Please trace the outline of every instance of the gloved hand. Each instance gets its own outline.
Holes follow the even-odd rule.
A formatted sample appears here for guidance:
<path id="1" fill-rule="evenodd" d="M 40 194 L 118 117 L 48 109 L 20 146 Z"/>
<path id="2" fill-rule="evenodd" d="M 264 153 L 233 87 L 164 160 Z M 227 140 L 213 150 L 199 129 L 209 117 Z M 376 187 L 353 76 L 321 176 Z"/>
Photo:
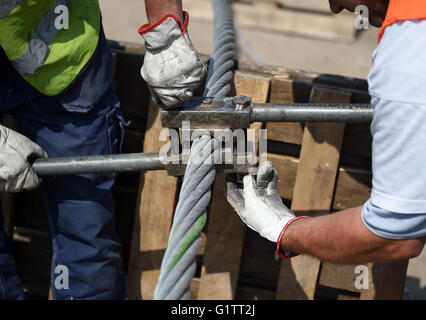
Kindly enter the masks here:
<path id="1" fill-rule="evenodd" d="M 0 192 L 19 192 L 23 190 L 30 190 L 35 188 L 39 185 L 40 180 L 32 168 L 31 164 L 28 162 L 29 158 L 46 158 L 47 154 L 42 148 L 24 136 L 6 127 L 0 125 Z"/>
<path id="2" fill-rule="evenodd" d="M 146 52 L 143 65 L 141 71 L 141 75 L 148 85 L 155 102 L 165 109 L 171 109 L 179 107 L 186 101 L 193 96 L 194 91 L 200 87 L 206 75 L 207 70 L 200 58 L 189 37 L 187 30 L 189 19 L 188 13 L 184 11 L 184 16 L 185 20 L 183 24 L 175 15 L 169 14 L 153 25 L 146 24 L 139 29 L 139 32 L 145 40 Z"/>
<path id="3" fill-rule="evenodd" d="M 242 220 L 248 227 L 257 232 L 265 238 L 277 244 L 279 250 L 279 242 L 286 227 L 293 221 L 297 219 L 293 212 L 284 205 L 278 191 L 278 174 L 272 163 L 267 161 L 262 163 L 258 171 L 257 181 L 251 175 L 246 175 L 243 180 L 243 187 L 236 182 L 235 175 L 228 175 L 226 186 L 226 196 L 228 201 L 235 210 Z M 286 251 L 283 256 L 293 256 L 291 252 Z"/>

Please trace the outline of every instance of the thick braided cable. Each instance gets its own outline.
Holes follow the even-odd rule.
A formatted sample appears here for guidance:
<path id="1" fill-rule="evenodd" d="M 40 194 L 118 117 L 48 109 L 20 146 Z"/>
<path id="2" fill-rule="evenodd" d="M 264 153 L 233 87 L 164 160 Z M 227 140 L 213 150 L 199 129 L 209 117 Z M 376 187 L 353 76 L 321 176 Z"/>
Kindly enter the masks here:
<path id="1" fill-rule="evenodd" d="M 209 203 L 211 195 L 211 186 L 215 180 L 214 158 L 215 154 L 213 150 L 217 149 L 217 140 L 213 139 L 208 135 L 204 135 L 194 140 L 191 150 L 189 162 L 186 169 L 184 182 L 181 189 L 167 248 L 162 262 L 160 275 L 155 292 L 154 297 L 157 300 L 177 300 L 190 299 L 190 290 L 189 285 L 194 274 L 196 266 L 196 262 L 195 258 L 201 244 L 201 239 L 200 235 L 207 218 L 205 211 Z"/>
<path id="2" fill-rule="evenodd" d="M 213 0 L 211 1 L 214 13 L 214 37 L 211 57 L 209 63 L 209 70 L 206 83 L 206 87 L 204 93 L 204 97 L 226 97 L 231 91 L 230 81 L 233 75 L 234 61 L 236 53 L 234 22 L 234 18 L 231 1 L 223 0 Z"/>
<path id="3" fill-rule="evenodd" d="M 186 170 L 183 184 L 180 193 L 168 242 L 168 246 L 164 255 L 158 280 L 154 295 L 154 300 L 185 300 L 190 299 L 190 284 L 196 270 L 196 256 L 201 244 L 201 234 L 207 219 L 206 209 L 211 197 L 211 187 L 215 178 L 215 171 L 214 164 L 218 159 L 219 142 L 207 133 L 195 139 L 192 143 L 190 157 Z M 215 30 L 211 57 L 204 96 L 224 97 L 230 93 L 231 88 L 229 83 L 233 75 L 235 48 L 235 36 L 233 26 L 233 15 L 232 8 L 229 2 L 225 0 L 211 0 L 215 16 Z"/>

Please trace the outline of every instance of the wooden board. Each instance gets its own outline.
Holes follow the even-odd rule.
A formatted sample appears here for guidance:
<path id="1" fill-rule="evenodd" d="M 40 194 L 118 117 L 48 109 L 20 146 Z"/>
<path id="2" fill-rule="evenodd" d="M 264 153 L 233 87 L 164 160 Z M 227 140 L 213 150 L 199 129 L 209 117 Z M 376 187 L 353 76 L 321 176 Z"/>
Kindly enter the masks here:
<path id="1" fill-rule="evenodd" d="M 268 140 L 272 140 L 296 144 L 301 144 L 304 130 L 304 123 L 276 123 L 270 122 L 266 124 L 266 128 L 268 131 Z M 300 100 L 297 96 L 294 88 L 294 84 L 292 80 L 284 79 L 271 79 L 271 92 L 270 103 L 293 103 Z"/>
<path id="2" fill-rule="evenodd" d="M 355 287 L 355 281 L 358 274 L 355 273 L 356 265 L 338 265 L 326 262 L 323 262 L 321 269 L 321 273 L 319 279 L 319 285 L 321 285 L 344 290 L 355 292 L 362 292 Z"/>
<path id="3" fill-rule="evenodd" d="M 361 205 L 367 200 L 369 199 L 371 191 L 371 181 L 372 175 L 370 171 L 351 167 L 340 167 L 338 173 L 335 192 L 332 210 L 340 210 Z M 279 174 L 280 184 L 279 182 L 278 188 L 280 195 L 284 200 L 291 201 L 293 196 L 297 170 L 300 160 L 296 157 L 292 156 L 268 153 L 268 160 L 273 162 Z"/>
<path id="4" fill-rule="evenodd" d="M 225 175 L 218 174 L 214 185 L 212 199 L 211 209 L 209 215 L 206 249 L 203 264 L 198 295 L 198 300 L 208 300 L 212 299 L 229 300 L 234 298 L 236 291 L 238 277 L 245 232 L 246 227 L 232 208 L 227 202 L 224 195 Z M 266 102 L 268 98 L 270 81 L 266 78 L 253 76 L 237 72 L 234 78 L 235 93 L 238 95 L 244 95 L 251 96 L 254 102 L 260 103 Z M 262 128 L 260 123 L 254 123 L 251 128 L 256 129 Z"/>
<path id="5" fill-rule="evenodd" d="M 373 263 L 368 264 L 369 272 L 369 286 L 368 290 L 362 290 L 360 300 L 398 300 L 402 298 L 408 265 L 408 260 L 389 263 Z"/>
<path id="6" fill-rule="evenodd" d="M 176 194 L 178 190 L 178 179 L 167 175 L 166 171 L 150 171 L 141 174 L 139 190 L 139 201 L 135 218 L 128 268 L 127 291 L 129 299 L 140 299 L 149 300 L 153 298 L 155 288 L 159 275 L 162 258 L 167 245 L 169 233 L 173 217 L 176 198 Z M 143 149 L 144 152 L 159 152 L 163 143 L 159 142 L 159 136 L 162 129 L 160 120 L 159 109 L 154 103 L 150 103 L 148 113 L 148 122 Z"/>
<path id="7" fill-rule="evenodd" d="M 345 127 L 345 123 L 308 123 L 305 127 L 302 146 L 291 208 L 298 215 L 304 215 L 319 212 L 326 212 L 331 209 L 336 177 L 340 158 L 340 151 L 343 139 Z M 319 259 L 306 255 L 301 255 L 290 260 L 283 260 L 277 291 L 277 299 L 314 299 L 317 282 L 321 264 Z M 311 97 L 311 103 L 328 102 L 342 103 L 350 101 L 350 95 L 338 91 L 319 89 L 314 88 Z"/>
<path id="8" fill-rule="evenodd" d="M 368 270 L 368 288 L 357 289 L 355 285 L 356 278 L 361 274 L 355 272 L 356 265 L 339 265 L 323 262 L 321 269 L 321 274 L 319 280 L 319 284 L 325 286 L 358 293 L 361 300 L 397 300 L 402 298 L 406 273 L 408 264 L 408 261 L 399 261 L 401 262 L 383 263 L 371 263 L 367 264 Z"/>

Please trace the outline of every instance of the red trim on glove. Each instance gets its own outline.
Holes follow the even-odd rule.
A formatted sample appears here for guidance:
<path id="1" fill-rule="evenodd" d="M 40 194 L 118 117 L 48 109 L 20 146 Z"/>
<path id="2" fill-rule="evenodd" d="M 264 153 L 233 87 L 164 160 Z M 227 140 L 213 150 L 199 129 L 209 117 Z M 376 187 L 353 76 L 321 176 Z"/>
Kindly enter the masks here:
<path id="1" fill-rule="evenodd" d="M 163 22 L 169 18 L 173 18 L 179 26 L 181 30 L 183 35 L 184 35 L 187 29 L 189 22 L 189 16 L 188 12 L 185 11 L 183 12 L 184 16 L 184 22 L 183 24 L 177 16 L 171 13 L 164 16 L 159 20 L 155 23 L 153 25 L 147 24 L 142 25 L 138 30 L 139 35 L 143 35 L 153 30 L 163 23 Z"/>
<path id="2" fill-rule="evenodd" d="M 280 246 L 281 240 L 285 232 L 291 223 L 297 220 L 305 218 L 308 218 L 308 216 L 298 216 L 300 217 L 296 217 L 288 221 L 282 230 L 277 241 L 277 251 L 278 255 L 282 258 L 291 258 L 299 255 L 300 254 L 295 254 L 287 256 L 283 254 L 283 253 L 280 248 Z"/>

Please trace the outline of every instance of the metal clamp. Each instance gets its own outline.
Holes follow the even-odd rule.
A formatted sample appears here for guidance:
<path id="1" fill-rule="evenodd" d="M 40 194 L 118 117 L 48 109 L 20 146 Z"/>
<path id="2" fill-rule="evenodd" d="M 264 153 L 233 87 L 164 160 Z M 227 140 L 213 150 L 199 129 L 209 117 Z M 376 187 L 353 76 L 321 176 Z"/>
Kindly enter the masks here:
<path id="1" fill-rule="evenodd" d="M 162 126 L 166 128 L 182 128 L 184 122 L 189 120 L 191 129 L 226 129 L 249 128 L 251 123 L 250 115 L 252 108 L 252 102 L 251 98 L 244 96 L 238 96 L 230 98 L 192 98 L 186 103 L 182 109 L 178 109 L 171 111 L 161 110 L 161 118 Z"/>

